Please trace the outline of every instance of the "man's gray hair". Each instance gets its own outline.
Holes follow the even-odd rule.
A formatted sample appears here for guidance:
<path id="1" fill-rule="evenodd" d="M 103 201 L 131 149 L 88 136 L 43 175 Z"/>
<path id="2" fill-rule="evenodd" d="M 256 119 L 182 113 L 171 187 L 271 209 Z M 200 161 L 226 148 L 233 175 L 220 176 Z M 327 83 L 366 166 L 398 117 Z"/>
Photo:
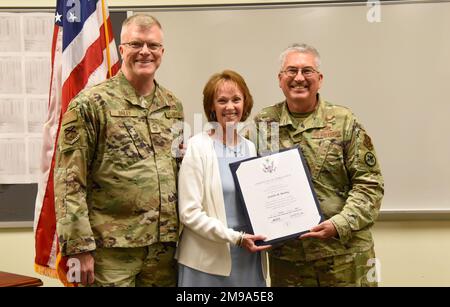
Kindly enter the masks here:
<path id="1" fill-rule="evenodd" d="M 280 58 L 280 70 L 282 69 L 286 59 L 286 56 L 290 53 L 295 52 L 299 53 L 312 54 L 315 58 L 315 64 L 317 69 L 320 69 L 321 60 L 320 59 L 320 55 L 318 51 L 313 47 L 309 45 L 303 43 L 301 44 L 295 43 L 286 48 L 280 55 L 279 60 Z"/>

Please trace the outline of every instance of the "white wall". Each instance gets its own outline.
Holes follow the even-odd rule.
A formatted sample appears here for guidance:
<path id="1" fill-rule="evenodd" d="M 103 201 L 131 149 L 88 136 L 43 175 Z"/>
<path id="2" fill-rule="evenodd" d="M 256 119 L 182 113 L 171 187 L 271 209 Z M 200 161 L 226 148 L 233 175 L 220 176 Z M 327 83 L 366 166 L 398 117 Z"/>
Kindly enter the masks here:
<path id="1" fill-rule="evenodd" d="M 380 286 L 450 286 L 450 266 L 447 261 L 450 257 L 450 221 L 396 222 L 378 221 L 374 229 L 374 233 L 377 257 L 380 261 L 381 267 L 381 279 Z M 34 241 L 31 229 L 22 229 L 10 230 L 0 229 L 0 270 L 39 278 L 44 281 L 44 286 L 61 286 L 57 280 L 44 277 L 33 272 L 34 254 Z"/>

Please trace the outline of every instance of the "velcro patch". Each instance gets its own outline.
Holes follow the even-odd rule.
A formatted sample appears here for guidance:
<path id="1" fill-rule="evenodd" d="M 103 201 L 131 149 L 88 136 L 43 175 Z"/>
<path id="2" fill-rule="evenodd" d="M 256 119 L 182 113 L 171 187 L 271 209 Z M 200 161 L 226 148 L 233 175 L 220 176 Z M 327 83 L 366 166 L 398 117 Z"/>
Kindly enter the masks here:
<path id="1" fill-rule="evenodd" d="M 182 112 L 174 110 L 168 110 L 170 111 L 166 111 L 165 114 L 167 118 L 182 118 L 183 116 Z"/>
<path id="2" fill-rule="evenodd" d="M 325 128 L 327 129 L 318 130 L 313 132 L 312 133 L 311 137 L 314 139 L 333 138 L 337 138 L 341 137 L 341 132 L 339 131 L 334 131 L 329 128 Z"/>
<path id="3" fill-rule="evenodd" d="M 375 155 L 371 152 L 367 152 L 364 157 L 365 163 L 370 167 L 372 167 L 376 165 L 376 159 Z"/>
<path id="4" fill-rule="evenodd" d="M 363 143 L 365 147 L 369 150 L 373 150 L 373 145 L 370 137 L 366 134 L 364 134 L 364 139 Z"/>
<path id="5" fill-rule="evenodd" d="M 66 112 L 63 117 L 62 122 L 62 126 L 66 125 L 67 124 L 78 120 L 76 119 L 78 118 L 76 110 L 72 110 L 67 112 Z"/>
<path id="6" fill-rule="evenodd" d="M 80 137 L 79 133 L 76 126 L 70 126 L 64 129 L 64 142 L 69 145 L 73 145 Z"/>
<path id="7" fill-rule="evenodd" d="M 111 116 L 116 117 L 135 117 L 139 116 L 139 112 L 136 110 L 111 110 L 110 113 Z"/>

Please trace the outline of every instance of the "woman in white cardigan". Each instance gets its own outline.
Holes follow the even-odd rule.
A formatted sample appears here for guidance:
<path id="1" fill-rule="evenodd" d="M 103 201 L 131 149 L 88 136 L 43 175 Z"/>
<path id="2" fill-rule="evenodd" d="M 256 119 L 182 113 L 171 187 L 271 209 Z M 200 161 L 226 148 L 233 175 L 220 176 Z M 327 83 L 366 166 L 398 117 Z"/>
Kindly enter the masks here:
<path id="1" fill-rule="evenodd" d="M 179 272 L 178 285 L 200 287 L 204 286 L 227 287 L 255 287 L 268 285 L 268 267 L 267 256 L 265 252 L 270 246 L 256 246 L 254 241 L 266 239 L 262 234 L 255 235 L 247 233 L 250 229 L 244 216 L 244 210 L 237 196 L 229 165 L 230 163 L 256 156 L 256 151 L 253 143 L 238 135 L 237 124 L 249 117 L 253 104 L 252 97 L 244 80 L 237 72 L 226 70 L 212 76 L 205 86 L 203 93 L 204 110 L 209 122 L 215 122 L 215 129 L 195 135 L 189 141 L 179 174 L 179 213 L 182 231 L 177 250 L 177 257 L 179 264 Z"/>

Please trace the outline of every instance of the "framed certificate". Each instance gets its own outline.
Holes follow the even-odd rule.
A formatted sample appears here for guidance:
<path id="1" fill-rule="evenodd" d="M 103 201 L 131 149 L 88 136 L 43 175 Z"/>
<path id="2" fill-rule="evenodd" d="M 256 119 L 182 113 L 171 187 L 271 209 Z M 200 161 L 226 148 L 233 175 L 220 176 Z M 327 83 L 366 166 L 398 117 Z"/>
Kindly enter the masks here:
<path id="1" fill-rule="evenodd" d="M 295 238 L 308 231 L 314 226 L 320 223 L 323 219 L 307 165 L 298 147 L 296 147 L 261 157 L 246 159 L 229 165 L 235 182 L 238 193 L 245 208 L 250 225 L 254 234 L 261 234 L 267 237 L 265 241 L 257 243 L 259 245 L 272 244 Z"/>

